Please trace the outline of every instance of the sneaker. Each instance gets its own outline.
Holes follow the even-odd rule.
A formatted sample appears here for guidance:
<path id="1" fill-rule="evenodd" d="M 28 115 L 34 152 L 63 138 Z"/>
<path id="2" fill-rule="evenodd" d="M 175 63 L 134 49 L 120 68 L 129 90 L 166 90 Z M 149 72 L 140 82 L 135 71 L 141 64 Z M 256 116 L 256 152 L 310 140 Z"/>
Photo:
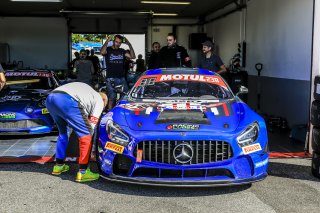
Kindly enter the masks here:
<path id="1" fill-rule="evenodd" d="M 69 166 L 65 164 L 61 165 L 63 166 L 55 165 L 53 168 L 52 174 L 55 175 L 59 175 L 63 172 L 67 172 L 69 170 Z"/>
<path id="2" fill-rule="evenodd" d="M 82 182 L 93 181 L 99 179 L 99 176 L 101 176 L 97 173 L 95 173 L 91 172 L 89 168 L 88 167 L 86 171 L 83 175 L 79 170 L 76 177 L 76 180 L 74 180 L 78 182 Z"/>

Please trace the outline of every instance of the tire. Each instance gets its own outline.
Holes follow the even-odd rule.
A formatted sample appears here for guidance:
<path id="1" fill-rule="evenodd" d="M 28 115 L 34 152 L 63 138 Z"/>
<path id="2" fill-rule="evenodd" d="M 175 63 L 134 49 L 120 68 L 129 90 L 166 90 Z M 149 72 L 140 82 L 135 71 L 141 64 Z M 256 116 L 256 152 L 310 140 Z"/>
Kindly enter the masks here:
<path id="1" fill-rule="evenodd" d="M 313 152 L 312 159 L 311 169 L 312 175 L 318 178 L 320 178 L 320 155 L 319 153 Z"/>
<path id="2" fill-rule="evenodd" d="M 314 99 L 316 100 L 320 100 L 320 75 L 316 76 L 315 75 L 314 86 Z"/>
<path id="3" fill-rule="evenodd" d="M 316 100 L 312 102 L 311 113 L 311 123 L 315 126 L 319 128 L 320 128 L 320 101 L 318 100 Z"/>
<path id="4" fill-rule="evenodd" d="M 312 135 L 312 148 L 314 152 L 319 153 L 320 153 L 320 129 L 318 128 L 313 128 Z"/>
<path id="5" fill-rule="evenodd" d="M 102 174 L 101 166 L 102 166 L 99 160 L 99 155 L 100 151 L 102 148 L 101 144 L 99 140 L 98 134 L 98 130 L 97 132 L 96 130 L 93 136 L 93 142 L 95 145 L 95 152 L 96 164 L 98 168 L 100 174 Z"/>

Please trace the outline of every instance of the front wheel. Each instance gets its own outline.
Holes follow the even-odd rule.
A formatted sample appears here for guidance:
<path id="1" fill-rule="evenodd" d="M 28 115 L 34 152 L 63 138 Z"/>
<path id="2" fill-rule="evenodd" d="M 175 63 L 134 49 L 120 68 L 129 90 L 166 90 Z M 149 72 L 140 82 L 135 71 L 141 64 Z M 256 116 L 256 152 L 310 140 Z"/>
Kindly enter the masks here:
<path id="1" fill-rule="evenodd" d="M 102 166 L 99 159 L 101 154 L 103 151 L 101 144 L 99 140 L 98 134 L 96 131 L 93 136 L 93 141 L 95 148 L 94 146 L 96 162 L 98 169 L 100 173 L 102 172 L 101 167 Z"/>

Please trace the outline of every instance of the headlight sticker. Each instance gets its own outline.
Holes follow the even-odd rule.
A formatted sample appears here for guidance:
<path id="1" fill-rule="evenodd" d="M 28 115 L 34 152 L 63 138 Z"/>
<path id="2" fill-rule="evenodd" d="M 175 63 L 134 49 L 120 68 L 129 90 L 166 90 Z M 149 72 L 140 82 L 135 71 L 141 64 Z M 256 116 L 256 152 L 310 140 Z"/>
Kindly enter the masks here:
<path id="1" fill-rule="evenodd" d="M 124 147 L 120 145 L 114 143 L 108 142 L 107 142 L 105 146 L 105 149 L 113 151 L 117 153 L 122 154 L 124 150 Z"/>
<path id="2" fill-rule="evenodd" d="M 47 108 L 42 108 L 42 114 L 49 114 L 49 112 Z"/>
<path id="3" fill-rule="evenodd" d="M 255 153 L 253 152 L 261 151 L 262 149 L 259 143 L 255 144 L 243 147 L 242 149 L 243 153 L 247 155 L 248 154 Z"/>

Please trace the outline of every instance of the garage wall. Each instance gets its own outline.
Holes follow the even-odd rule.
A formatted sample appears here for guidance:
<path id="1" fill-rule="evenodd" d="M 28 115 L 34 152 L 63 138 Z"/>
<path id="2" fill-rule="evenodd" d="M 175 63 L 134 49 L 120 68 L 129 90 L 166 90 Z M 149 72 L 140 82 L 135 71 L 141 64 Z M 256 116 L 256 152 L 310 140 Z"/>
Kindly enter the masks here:
<path id="1" fill-rule="evenodd" d="M 24 67 L 37 68 L 63 69 L 67 68 L 68 52 L 68 38 L 66 22 L 64 18 L 22 18 L 6 17 L 0 19 L 0 43 L 7 43 L 10 45 L 11 55 L 11 61 L 23 61 Z"/>
<path id="2" fill-rule="evenodd" d="M 236 49 L 232 50 L 232 46 L 241 40 L 245 39 L 247 43 L 247 67 L 245 68 L 249 74 L 249 88 L 248 103 L 252 108 L 257 109 L 257 72 L 254 67 L 255 64 L 261 62 L 264 66 L 262 71 L 261 84 L 261 113 L 266 113 L 270 115 L 283 116 L 288 120 L 290 126 L 302 123 L 307 123 L 308 117 L 310 90 L 311 54 L 312 22 L 313 4 L 313 0 L 251 0 L 247 2 L 247 9 L 237 12 L 231 14 L 206 25 L 206 29 L 213 35 L 219 48 L 219 53 L 226 64 Z M 240 24 L 241 18 L 246 14 L 246 20 L 245 24 Z"/>

